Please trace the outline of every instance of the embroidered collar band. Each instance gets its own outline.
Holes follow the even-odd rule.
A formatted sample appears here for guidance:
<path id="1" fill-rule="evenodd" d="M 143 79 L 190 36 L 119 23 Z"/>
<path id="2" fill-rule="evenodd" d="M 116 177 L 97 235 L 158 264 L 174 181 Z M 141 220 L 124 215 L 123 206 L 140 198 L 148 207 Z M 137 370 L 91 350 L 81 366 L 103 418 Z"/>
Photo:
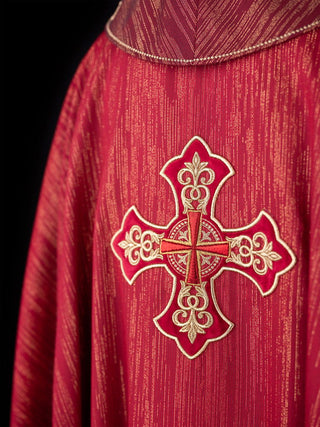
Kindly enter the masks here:
<path id="1" fill-rule="evenodd" d="M 207 0 L 125 0 L 120 2 L 117 9 L 106 25 L 107 35 L 118 47 L 135 56 L 151 61 L 175 65 L 193 65 L 218 63 L 254 52 L 275 45 L 320 26 L 320 2 L 316 0 Z"/>

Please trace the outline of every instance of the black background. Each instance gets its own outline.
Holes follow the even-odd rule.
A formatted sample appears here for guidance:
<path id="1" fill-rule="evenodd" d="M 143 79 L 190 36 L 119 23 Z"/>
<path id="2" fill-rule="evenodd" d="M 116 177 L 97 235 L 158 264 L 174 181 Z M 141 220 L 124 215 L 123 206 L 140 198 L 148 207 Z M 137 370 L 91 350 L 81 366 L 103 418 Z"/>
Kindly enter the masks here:
<path id="1" fill-rule="evenodd" d="M 3 20 L 4 28 L 3 87 L 4 91 L 3 104 L 4 125 L 2 135 L 2 175 L 3 195 L 1 207 L 2 212 L 3 248 L 3 261 L 1 287 L 1 310 L 4 340 L 4 344 L 2 352 L 5 356 L 5 363 L 2 367 L 3 402 L 5 409 L 0 417 L 0 426 L 7 426 L 9 413 L 16 330 L 24 271 L 36 208 L 43 175 L 53 135 L 64 97 L 73 75 L 81 60 L 100 33 L 104 31 L 105 23 L 117 7 L 118 0 L 90 1 L 20 1 L 7 0 L 4 6 Z"/>

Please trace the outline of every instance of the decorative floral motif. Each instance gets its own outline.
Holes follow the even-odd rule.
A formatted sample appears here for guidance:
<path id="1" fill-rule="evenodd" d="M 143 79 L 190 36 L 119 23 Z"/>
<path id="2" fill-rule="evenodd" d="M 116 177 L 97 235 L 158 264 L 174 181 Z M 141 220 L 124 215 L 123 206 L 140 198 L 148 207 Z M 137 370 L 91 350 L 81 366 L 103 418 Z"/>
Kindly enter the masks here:
<path id="1" fill-rule="evenodd" d="M 281 256 L 277 252 L 273 251 L 273 242 L 268 242 L 267 237 L 264 233 L 258 232 L 254 234 L 252 239 L 245 235 L 241 235 L 234 238 L 225 238 L 231 243 L 231 248 L 238 248 L 238 254 L 231 250 L 230 257 L 225 262 L 233 262 L 243 267 L 250 267 L 252 266 L 255 272 L 260 275 L 266 275 L 268 268 L 273 269 L 273 262 L 281 259 Z"/>
<path id="2" fill-rule="evenodd" d="M 137 265 L 141 260 L 146 261 L 150 261 L 156 259 L 156 258 L 163 259 L 163 257 L 160 253 L 160 246 L 154 248 L 155 244 L 160 244 L 160 240 L 165 234 L 158 234 L 150 230 L 142 231 L 138 224 L 131 227 L 130 232 L 126 232 L 125 239 L 118 244 L 124 251 L 125 256 L 128 260 L 131 265 Z"/>
<path id="3" fill-rule="evenodd" d="M 188 285 L 183 281 L 181 281 L 181 289 L 177 301 L 180 308 L 173 313 L 172 319 L 174 324 L 181 327 L 180 332 L 187 332 L 189 340 L 193 344 L 198 334 L 205 334 L 205 329 L 209 328 L 213 323 L 213 317 L 209 312 L 205 311 L 207 308 L 209 303 L 209 299 L 205 289 L 206 282 L 203 282 L 199 285 Z M 193 288 L 197 293 L 190 293 Z M 181 317 L 187 320 L 185 321 L 181 321 Z"/>
<path id="4" fill-rule="evenodd" d="M 250 279 L 263 296 L 270 295 L 278 285 L 280 277 L 292 269 L 296 261 L 295 255 L 290 248 L 281 238 L 277 224 L 266 211 L 261 211 L 251 223 L 236 229 L 226 229 L 215 216 L 215 207 L 218 195 L 224 183 L 235 173 L 229 161 L 220 156 L 212 153 L 209 147 L 201 137 L 195 135 L 187 144 L 180 154 L 168 160 L 160 172 L 170 185 L 174 195 L 175 215 L 166 226 L 152 224 L 141 216 L 135 206 L 130 207 L 123 218 L 121 227 L 114 235 L 111 242 L 112 250 L 120 262 L 122 273 L 131 286 L 138 276 L 148 269 L 162 267 L 173 277 L 172 294 L 165 308 L 153 320 L 160 332 L 174 340 L 184 355 L 190 359 L 196 358 L 204 351 L 208 344 L 225 338 L 233 328 L 233 323 L 225 317 L 220 308 L 214 292 L 215 280 L 229 270 L 243 275 L 245 280 Z M 231 202 L 223 204 L 226 210 L 232 209 Z M 157 287 L 163 285 L 155 278 Z M 145 282 L 146 287 L 155 284 Z"/>
<path id="5" fill-rule="evenodd" d="M 201 162 L 198 152 L 195 152 L 191 163 L 187 162 L 183 163 L 186 167 L 179 170 L 177 177 L 179 183 L 184 185 L 181 194 L 181 198 L 184 208 L 183 213 L 186 213 L 188 209 L 194 209 L 201 210 L 203 214 L 206 214 L 206 207 L 210 199 L 210 192 L 207 186 L 213 183 L 215 177 L 215 173 L 211 168 L 207 168 L 208 162 Z M 192 204 L 196 202 L 196 205 Z"/>

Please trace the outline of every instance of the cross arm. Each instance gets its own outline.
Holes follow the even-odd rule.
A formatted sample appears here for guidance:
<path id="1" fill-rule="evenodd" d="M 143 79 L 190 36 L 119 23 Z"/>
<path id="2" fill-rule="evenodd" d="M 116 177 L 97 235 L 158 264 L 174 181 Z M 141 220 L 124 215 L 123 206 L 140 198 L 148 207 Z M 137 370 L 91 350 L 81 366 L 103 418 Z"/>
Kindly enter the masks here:
<path id="1" fill-rule="evenodd" d="M 263 296 L 269 295 L 276 287 L 280 276 L 290 270 L 296 262 L 295 256 L 293 252 L 281 238 L 277 225 L 270 215 L 266 212 L 262 211 L 254 222 L 246 227 L 232 230 L 224 230 L 225 236 L 230 245 L 230 254 L 225 263 L 224 269 L 239 272 L 252 280 L 258 288 L 260 292 Z"/>
<path id="2" fill-rule="evenodd" d="M 129 284 L 132 284 L 138 275 L 147 269 L 158 266 L 166 265 L 162 262 L 163 256 L 160 252 L 160 247 L 161 239 L 164 235 L 165 228 L 153 225 L 147 221 L 140 215 L 135 206 L 132 206 L 124 216 L 120 230 L 114 236 L 111 242 L 112 249 L 115 255 L 120 261 L 122 272 Z"/>

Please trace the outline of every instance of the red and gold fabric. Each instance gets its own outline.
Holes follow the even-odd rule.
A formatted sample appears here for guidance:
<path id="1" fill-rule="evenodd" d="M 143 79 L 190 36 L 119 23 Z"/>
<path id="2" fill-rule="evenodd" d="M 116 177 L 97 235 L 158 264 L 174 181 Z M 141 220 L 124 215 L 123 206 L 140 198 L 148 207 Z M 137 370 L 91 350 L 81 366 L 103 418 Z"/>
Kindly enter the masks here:
<path id="1" fill-rule="evenodd" d="M 267 426 L 319 426 L 320 257 L 320 106 L 319 3 L 311 1 L 209 2 L 163 2 L 125 1 L 82 61 L 69 88 L 58 123 L 44 179 L 26 269 L 17 340 L 11 422 L 12 426 Z"/>

